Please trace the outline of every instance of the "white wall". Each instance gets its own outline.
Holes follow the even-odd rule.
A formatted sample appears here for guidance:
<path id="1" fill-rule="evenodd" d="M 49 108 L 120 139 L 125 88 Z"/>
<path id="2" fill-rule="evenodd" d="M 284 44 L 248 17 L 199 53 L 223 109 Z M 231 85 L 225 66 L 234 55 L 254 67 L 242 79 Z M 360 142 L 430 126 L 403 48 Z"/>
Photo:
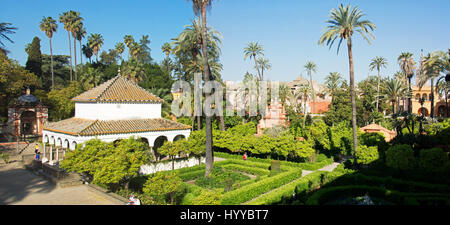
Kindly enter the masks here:
<path id="1" fill-rule="evenodd" d="M 172 161 L 170 160 L 166 160 L 168 161 L 155 163 L 144 165 L 142 165 L 139 170 L 139 174 L 144 175 L 150 174 L 162 171 L 167 171 L 172 170 Z M 190 158 L 183 160 L 175 161 L 174 166 L 175 171 L 177 169 L 199 165 L 199 161 L 197 157 L 190 157 Z M 205 157 L 201 157 L 200 161 L 201 163 L 205 163 Z"/>
<path id="2" fill-rule="evenodd" d="M 161 103 L 148 104 L 140 103 L 141 104 L 119 103 L 83 103 L 75 102 L 75 117 L 94 120 L 98 119 L 105 120 L 135 119 L 144 119 L 161 118 Z"/>

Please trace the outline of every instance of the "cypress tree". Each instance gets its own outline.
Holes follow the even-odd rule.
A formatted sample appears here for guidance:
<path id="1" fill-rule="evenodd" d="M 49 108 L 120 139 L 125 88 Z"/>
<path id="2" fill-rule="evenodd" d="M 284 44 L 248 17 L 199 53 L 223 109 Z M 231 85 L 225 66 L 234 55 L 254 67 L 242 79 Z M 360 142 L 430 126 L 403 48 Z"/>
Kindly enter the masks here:
<path id="1" fill-rule="evenodd" d="M 42 57 L 40 47 L 40 40 L 38 37 L 34 37 L 33 39 L 29 50 L 28 59 L 26 63 L 25 69 L 29 71 L 34 73 L 39 79 L 42 79 Z"/>

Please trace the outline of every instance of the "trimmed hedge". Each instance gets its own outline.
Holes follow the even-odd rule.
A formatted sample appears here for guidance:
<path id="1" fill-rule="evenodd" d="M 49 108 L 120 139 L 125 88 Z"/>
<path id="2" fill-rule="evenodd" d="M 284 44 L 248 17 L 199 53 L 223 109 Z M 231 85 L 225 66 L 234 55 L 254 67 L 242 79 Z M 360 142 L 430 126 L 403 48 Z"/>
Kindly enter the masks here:
<path id="1" fill-rule="evenodd" d="M 390 177 L 385 177 L 369 176 L 362 174 L 354 174 L 346 176 L 342 176 L 329 185 L 334 186 L 338 186 L 342 185 L 353 184 L 373 186 L 382 186 L 386 188 L 395 190 L 403 192 L 431 192 L 446 193 L 450 193 L 450 187 L 446 185 L 442 185 L 436 184 L 426 183 L 411 181 L 407 181 Z"/>
<path id="2" fill-rule="evenodd" d="M 254 167 L 245 166 L 241 165 L 233 164 L 227 164 L 222 167 L 231 170 L 248 173 L 254 175 L 260 175 L 260 176 L 264 175 L 268 175 L 270 172 L 267 168 L 265 169 Z"/>
<path id="3" fill-rule="evenodd" d="M 334 162 L 333 158 L 319 157 L 317 158 L 322 160 L 314 163 L 301 163 L 286 161 L 280 161 L 282 167 L 289 167 L 300 168 L 306 170 L 316 170 L 321 168 Z M 271 159 L 266 159 L 251 157 L 247 157 L 247 160 L 245 161 L 242 160 L 242 155 L 238 155 L 230 154 L 222 152 L 214 152 L 214 156 L 230 159 L 234 159 L 238 161 L 239 162 L 246 162 L 250 161 L 253 162 L 266 163 L 270 165 L 271 161 Z"/>
<path id="4" fill-rule="evenodd" d="M 350 185 L 348 186 L 341 186 L 335 187 L 323 188 L 314 193 L 306 202 L 307 205 L 321 205 L 325 203 L 338 197 L 345 197 L 360 196 L 368 194 L 372 197 L 377 197 L 382 198 L 393 203 L 402 205 L 404 204 L 408 204 L 411 202 L 421 202 L 426 204 L 427 200 L 432 199 L 435 201 L 439 199 L 441 203 L 450 204 L 450 194 L 432 193 L 405 193 L 384 188 L 380 187 L 366 186 L 362 186 Z"/>
<path id="5" fill-rule="evenodd" d="M 251 201 L 246 203 L 246 205 L 269 205 L 276 204 L 281 202 L 285 199 L 289 199 L 298 192 L 309 190 L 313 184 L 319 182 L 320 184 L 322 174 L 329 173 L 325 171 L 317 171 L 307 175 L 288 184 L 284 186 L 274 190 L 270 193 L 259 197 Z"/>
<path id="6" fill-rule="evenodd" d="M 281 173 L 274 176 L 246 186 L 233 191 L 228 192 L 223 195 L 222 202 L 223 205 L 235 205 L 243 203 L 271 190 L 279 187 L 301 176 L 303 170 L 297 169 L 296 170 L 292 170 L 288 172 Z"/>

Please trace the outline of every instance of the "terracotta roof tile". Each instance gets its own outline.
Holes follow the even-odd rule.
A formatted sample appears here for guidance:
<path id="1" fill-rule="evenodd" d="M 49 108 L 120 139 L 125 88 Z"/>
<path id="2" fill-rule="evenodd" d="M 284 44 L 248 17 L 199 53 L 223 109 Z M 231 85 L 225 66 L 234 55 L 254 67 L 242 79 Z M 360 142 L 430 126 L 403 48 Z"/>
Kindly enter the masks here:
<path id="1" fill-rule="evenodd" d="M 135 133 L 155 131 L 180 130 L 190 129 L 190 126 L 162 118 L 152 119 L 141 119 L 119 120 L 87 120 L 75 118 L 71 118 L 61 121 L 47 124 L 43 129 L 46 130 L 74 135 L 87 136 L 103 135 L 108 134 Z"/>
<path id="2" fill-rule="evenodd" d="M 161 103 L 163 100 L 144 89 L 139 86 L 133 82 L 118 74 L 117 76 L 105 82 L 100 85 L 89 90 L 73 98 L 72 101 L 79 102 L 157 102 Z"/>

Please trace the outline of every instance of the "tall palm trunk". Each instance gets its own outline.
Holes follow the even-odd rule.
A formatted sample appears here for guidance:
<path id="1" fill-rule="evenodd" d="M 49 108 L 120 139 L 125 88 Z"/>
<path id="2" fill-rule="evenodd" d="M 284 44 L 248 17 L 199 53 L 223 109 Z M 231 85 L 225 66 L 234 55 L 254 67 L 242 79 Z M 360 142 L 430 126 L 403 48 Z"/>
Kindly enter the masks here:
<path id="1" fill-rule="evenodd" d="M 69 43 L 70 59 L 70 81 L 74 80 L 73 79 L 72 74 L 72 68 L 73 70 L 72 65 L 72 59 L 71 44 L 70 31 L 68 31 Z"/>
<path id="2" fill-rule="evenodd" d="M 409 94 L 408 92 L 408 113 L 412 113 L 412 101 L 411 97 L 410 93 L 411 93 L 412 93 L 411 82 L 411 77 L 408 77 L 409 92 L 410 92 Z"/>
<path id="3" fill-rule="evenodd" d="M 82 45 L 81 40 L 79 40 L 79 44 L 80 48 L 79 47 L 80 51 L 80 58 L 81 68 L 81 72 L 83 69 L 83 64 L 82 57 L 83 59 L 82 54 Z"/>
<path id="4" fill-rule="evenodd" d="M 205 137 L 206 141 L 205 146 L 206 146 L 205 169 L 205 176 L 208 178 L 213 167 L 214 158 L 213 154 L 212 145 L 212 125 L 211 121 L 212 117 L 206 115 L 205 122 L 206 127 L 205 130 Z M 203 58 L 204 82 L 208 82 L 210 77 L 209 70 L 208 62 L 207 41 L 207 34 L 206 11 L 206 6 L 207 5 L 203 4 L 201 9 L 202 25 L 202 50 Z M 211 94 L 206 93 L 206 97 L 210 97 Z"/>
<path id="5" fill-rule="evenodd" d="M 448 100 L 448 93 L 449 93 L 447 89 L 447 87 L 445 91 L 445 95 L 446 109 L 446 117 L 448 118 L 449 117 L 449 113 Z"/>
<path id="6" fill-rule="evenodd" d="M 431 118 L 434 118 L 434 78 L 431 78 L 431 93 L 430 97 L 431 103 Z"/>
<path id="7" fill-rule="evenodd" d="M 76 48 L 76 38 L 74 38 L 74 63 L 75 61 L 74 70 L 75 79 L 77 82 L 77 71 L 76 66 L 77 68 L 77 63 Z"/>
<path id="8" fill-rule="evenodd" d="M 197 63 L 198 65 L 197 58 L 197 54 L 199 54 L 195 51 L 192 51 L 193 63 L 194 73 L 197 72 Z M 201 118 L 200 116 L 196 116 L 197 124 L 197 130 L 201 130 Z"/>
<path id="9" fill-rule="evenodd" d="M 356 113 L 356 103 L 355 98 L 354 77 L 354 69 L 352 51 L 352 43 L 350 37 L 347 39 L 348 51 L 349 63 L 350 79 L 351 93 L 352 113 L 352 117 L 353 137 L 353 155 L 354 163 L 355 167 L 357 165 L 356 158 L 357 140 L 357 134 Z"/>
<path id="10" fill-rule="evenodd" d="M 311 114 L 314 113 L 315 113 L 315 92 L 312 81 L 312 74 L 310 69 L 309 72 L 308 71 L 310 77 L 310 81 L 313 97 L 312 95 L 313 99 L 313 105 Z"/>
<path id="11" fill-rule="evenodd" d="M 52 42 L 50 37 L 49 39 L 50 45 L 51 61 L 51 71 L 52 87 L 52 91 L 54 88 L 54 77 L 53 62 L 52 47 Z"/>
<path id="12" fill-rule="evenodd" d="M 255 62 L 255 66 L 256 66 L 259 78 L 260 82 L 261 80 L 262 82 L 263 78 L 261 75 L 257 61 L 256 56 L 254 53 L 253 56 Z"/>
<path id="13" fill-rule="evenodd" d="M 380 79 L 380 70 L 381 69 L 377 68 L 378 72 L 377 83 L 377 89 L 376 104 L 376 110 L 378 113 L 379 103 L 379 95 Z"/>

